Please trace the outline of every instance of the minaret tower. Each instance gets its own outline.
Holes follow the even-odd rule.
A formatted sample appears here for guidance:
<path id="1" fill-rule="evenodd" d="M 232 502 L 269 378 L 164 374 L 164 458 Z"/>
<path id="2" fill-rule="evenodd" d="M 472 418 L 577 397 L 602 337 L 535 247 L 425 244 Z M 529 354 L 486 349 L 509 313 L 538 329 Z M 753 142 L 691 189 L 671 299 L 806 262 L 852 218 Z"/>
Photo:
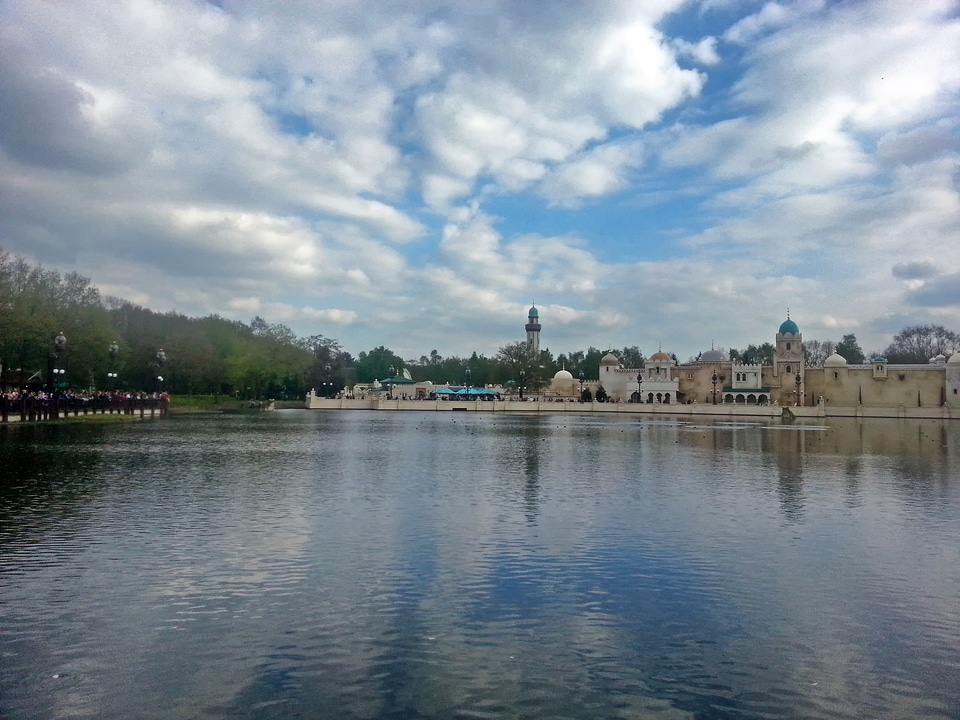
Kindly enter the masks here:
<path id="1" fill-rule="evenodd" d="M 798 326 L 791 318 L 788 310 L 786 319 L 780 326 L 775 339 L 774 362 L 773 375 L 779 379 L 780 393 L 780 403 L 792 398 L 792 402 L 797 402 L 797 395 L 803 398 L 805 372 L 803 355 L 802 336 Z"/>
<path id="2" fill-rule="evenodd" d="M 526 331 L 526 344 L 528 352 L 532 355 L 539 355 L 540 349 L 540 336 L 541 326 L 539 322 L 539 314 L 537 309 L 534 304 L 530 309 L 528 313 L 528 321 L 525 327 Z"/>

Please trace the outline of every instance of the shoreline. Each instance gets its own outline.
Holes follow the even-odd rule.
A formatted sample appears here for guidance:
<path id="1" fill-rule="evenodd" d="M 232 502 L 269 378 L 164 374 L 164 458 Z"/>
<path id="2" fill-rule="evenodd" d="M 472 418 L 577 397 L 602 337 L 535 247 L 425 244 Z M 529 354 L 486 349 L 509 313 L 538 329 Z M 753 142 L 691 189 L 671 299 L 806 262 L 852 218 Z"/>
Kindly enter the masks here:
<path id="1" fill-rule="evenodd" d="M 648 417 L 679 416 L 726 418 L 806 419 L 845 418 L 917 419 L 960 420 L 960 410 L 946 406 L 930 407 L 898 407 L 846 406 L 829 407 L 824 402 L 814 406 L 743 405 L 725 404 L 712 405 L 702 404 L 591 403 L 572 401 L 538 401 L 534 402 L 509 400 L 484 401 L 480 400 L 409 400 L 374 398 L 358 400 L 320 398 L 308 394 L 303 406 L 309 410 L 363 410 L 421 412 L 476 412 L 522 414 L 631 415 Z"/>

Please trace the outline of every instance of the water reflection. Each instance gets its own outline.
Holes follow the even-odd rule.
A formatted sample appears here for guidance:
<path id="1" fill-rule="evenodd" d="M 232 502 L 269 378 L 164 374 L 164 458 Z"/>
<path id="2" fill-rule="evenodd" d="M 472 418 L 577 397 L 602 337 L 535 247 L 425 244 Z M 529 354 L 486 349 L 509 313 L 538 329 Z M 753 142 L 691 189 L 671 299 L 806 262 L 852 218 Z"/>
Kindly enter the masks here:
<path id="1" fill-rule="evenodd" d="M 0 434 L 0 561 L 0 716 L 319 718 L 571 717 L 828 718 L 957 716 L 960 573 L 955 539 L 960 503 L 956 474 L 960 429 L 933 423 L 880 422 L 813 424 L 711 423 L 582 417 L 495 417 L 487 414 L 278 413 L 79 429 L 21 428 Z"/>

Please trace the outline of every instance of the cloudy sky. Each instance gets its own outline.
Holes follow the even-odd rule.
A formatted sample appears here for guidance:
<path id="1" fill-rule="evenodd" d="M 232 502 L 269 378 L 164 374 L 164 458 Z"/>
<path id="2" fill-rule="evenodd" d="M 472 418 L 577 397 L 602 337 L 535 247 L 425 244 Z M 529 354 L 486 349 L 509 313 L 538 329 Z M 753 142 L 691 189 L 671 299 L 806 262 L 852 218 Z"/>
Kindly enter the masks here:
<path id="1" fill-rule="evenodd" d="M 102 291 L 157 310 L 286 324 L 301 336 L 322 332 L 355 354 L 382 344 L 403 355 L 495 353 L 499 346 L 522 339 L 527 308 L 536 303 L 543 323 L 542 344 L 556 353 L 593 347 L 639 345 L 648 355 L 660 346 L 684 359 L 702 350 L 770 341 L 788 309 L 807 339 L 834 339 L 855 332 L 866 351 L 880 349 L 905 325 L 932 321 L 960 331 L 960 2 L 837 2 L 490 0 L 481 3 L 321 1 L 259 2 L 6 0 L 0 3 L 0 248 L 44 267 L 86 275 Z"/>

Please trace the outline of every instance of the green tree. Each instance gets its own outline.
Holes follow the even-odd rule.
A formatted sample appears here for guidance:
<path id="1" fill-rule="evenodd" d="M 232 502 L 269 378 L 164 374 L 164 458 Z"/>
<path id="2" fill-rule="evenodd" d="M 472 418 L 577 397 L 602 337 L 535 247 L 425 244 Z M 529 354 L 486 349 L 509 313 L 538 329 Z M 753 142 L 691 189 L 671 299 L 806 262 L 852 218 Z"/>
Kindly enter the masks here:
<path id="1" fill-rule="evenodd" d="M 499 381 L 504 384 L 508 381 L 513 380 L 519 384 L 522 371 L 522 383 L 528 392 L 536 392 L 550 382 L 547 377 L 548 369 L 543 363 L 545 359 L 550 359 L 550 351 L 542 351 L 537 357 L 531 353 L 524 342 L 515 342 L 499 348 L 496 359 L 500 365 L 501 375 Z"/>
<path id="2" fill-rule="evenodd" d="M 865 362 L 866 358 L 856 338 L 855 334 L 846 334 L 836 346 L 835 352 L 845 358 L 849 364 L 861 364 Z"/>
<path id="3" fill-rule="evenodd" d="M 355 363 L 357 383 L 370 383 L 376 380 L 381 380 L 390 376 L 390 368 L 394 367 L 394 373 L 400 374 L 404 365 L 403 359 L 392 351 L 381 345 L 367 352 L 360 352 Z"/>
<path id="4" fill-rule="evenodd" d="M 748 364 L 773 365 L 775 349 L 771 343 L 767 342 L 758 346 L 751 344 L 744 350 L 731 349 L 729 355 L 731 361 L 735 363 Z"/>
<path id="5" fill-rule="evenodd" d="M 626 368 L 642 368 L 645 364 L 645 357 L 638 346 L 628 346 L 616 353 L 620 359 L 622 365 Z"/>
<path id="6" fill-rule="evenodd" d="M 99 291 L 85 278 L 75 273 L 61 276 L 58 272 L 46 270 L 40 266 L 32 267 L 24 260 L 0 250 L 0 358 L 6 368 L 21 369 L 24 380 L 35 374 L 46 380 L 53 363 L 67 368 L 66 380 L 74 386 L 89 387 L 106 361 L 104 357 L 111 333 L 106 312 L 101 301 Z M 66 349 L 54 359 L 54 339 L 61 332 L 67 339 Z"/>
<path id="7" fill-rule="evenodd" d="M 600 361 L 606 352 L 591 346 L 585 353 L 582 365 L 586 379 L 591 380 L 599 380 Z"/>

